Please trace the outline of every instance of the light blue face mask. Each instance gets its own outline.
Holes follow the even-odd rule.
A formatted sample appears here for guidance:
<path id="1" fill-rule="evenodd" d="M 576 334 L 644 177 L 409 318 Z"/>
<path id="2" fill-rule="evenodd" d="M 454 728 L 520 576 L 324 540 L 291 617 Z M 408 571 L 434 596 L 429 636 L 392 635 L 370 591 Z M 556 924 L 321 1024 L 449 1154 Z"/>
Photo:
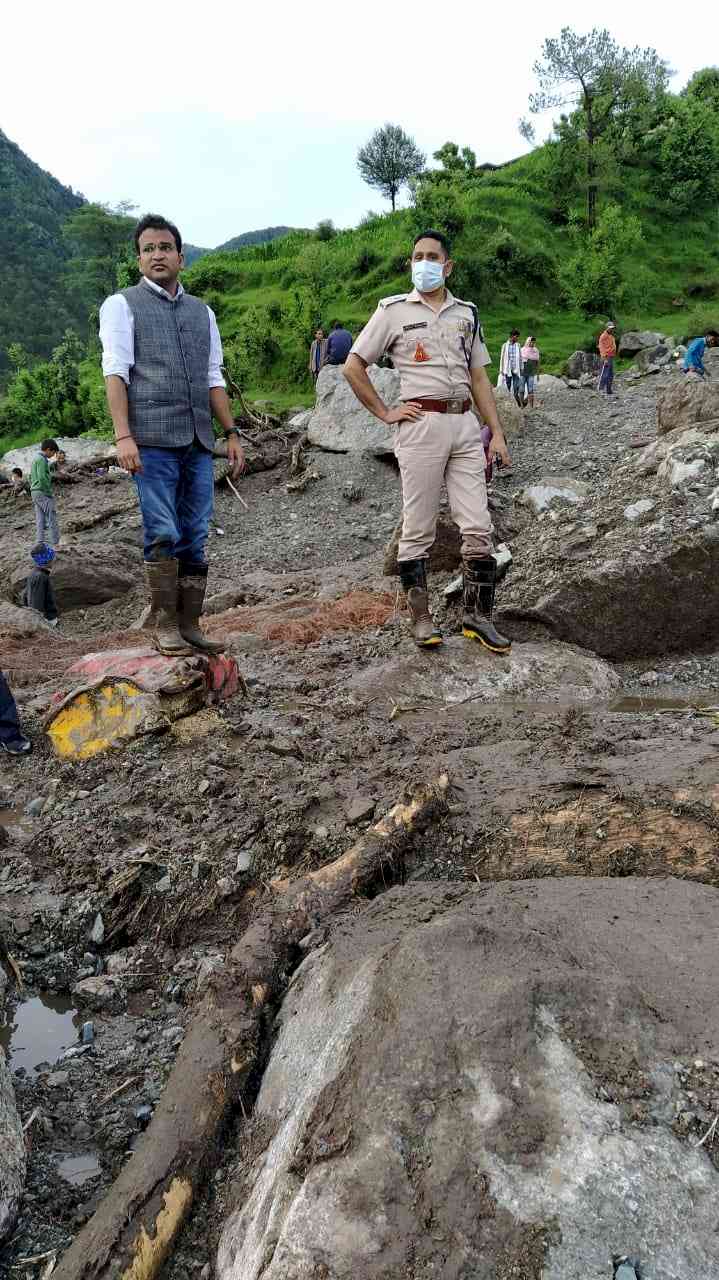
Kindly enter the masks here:
<path id="1" fill-rule="evenodd" d="M 427 260 L 420 260 L 412 264 L 412 278 L 415 288 L 421 293 L 431 293 L 440 287 L 444 282 L 444 263 Z"/>

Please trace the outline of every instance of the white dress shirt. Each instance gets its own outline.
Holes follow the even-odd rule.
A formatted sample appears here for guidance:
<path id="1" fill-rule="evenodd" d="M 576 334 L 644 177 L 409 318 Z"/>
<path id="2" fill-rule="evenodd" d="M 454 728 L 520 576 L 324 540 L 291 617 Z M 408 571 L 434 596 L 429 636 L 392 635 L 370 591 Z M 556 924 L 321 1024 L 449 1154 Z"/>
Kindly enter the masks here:
<path id="1" fill-rule="evenodd" d="M 107 298 L 100 308 L 99 319 L 100 338 L 103 350 L 102 369 L 104 376 L 119 375 L 129 386 L 130 370 L 134 364 L 134 317 L 124 294 L 117 293 Z M 207 306 L 210 340 L 208 370 L 208 387 L 226 387 L 221 370 L 223 359 L 221 340 L 215 316 L 212 310 Z M 170 294 L 154 282 L 144 278 L 144 284 L 166 297 L 171 298 Z M 178 282 L 176 297 L 184 292 L 182 284 Z"/>
<path id="2" fill-rule="evenodd" d="M 500 360 L 500 373 L 505 376 L 516 375 L 521 375 L 521 349 L 519 343 L 512 343 L 508 341 L 502 345 Z"/>

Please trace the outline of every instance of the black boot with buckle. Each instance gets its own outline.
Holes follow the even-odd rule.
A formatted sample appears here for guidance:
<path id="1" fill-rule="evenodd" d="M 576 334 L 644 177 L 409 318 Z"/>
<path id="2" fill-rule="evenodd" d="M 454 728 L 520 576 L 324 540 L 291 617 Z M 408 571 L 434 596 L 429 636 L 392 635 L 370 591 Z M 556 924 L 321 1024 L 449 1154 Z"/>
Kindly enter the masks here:
<path id="1" fill-rule="evenodd" d="M 443 644 L 441 633 L 434 623 L 429 608 L 426 575 L 426 562 L 423 558 L 415 560 L 399 562 L 400 578 L 413 620 L 413 634 L 416 644 L 420 647 L 430 647 Z"/>
<path id="2" fill-rule="evenodd" d="M 464 602 L 463 635 L 468 638 L 475 639 L 494 653 L 507 653 L 511 646 L 511 641 L 497 630 L 492 622 L 496 577 L 496 561 L 492 556 L 464 560 Z"/>

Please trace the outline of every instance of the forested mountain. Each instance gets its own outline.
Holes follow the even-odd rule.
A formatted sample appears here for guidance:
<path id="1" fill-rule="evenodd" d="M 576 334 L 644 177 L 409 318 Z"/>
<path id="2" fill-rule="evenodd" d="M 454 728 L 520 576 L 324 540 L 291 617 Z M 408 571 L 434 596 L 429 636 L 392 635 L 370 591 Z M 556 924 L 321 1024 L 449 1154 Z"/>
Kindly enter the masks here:
<path id="1" fill-rule="evenodd" d="M 69 324 L 83 332 L 87 326 L 86 309 L 79 298 L 73 296 L 65 281 L 64 268 L 71 251 L 63 239 L 61 229 L 65 218 L 83 204 L 83 198 L 62 184 L 32 161 L 0 129 L 0 376 L 7 365 L 7 346 L 18 342 L 33 354 L 48 355 Z"/>
<path id="2" fill-rule="evenodd" d="M 184 244 L 184 254 L 187 266 L 191 265 L 200 258 L 211 252 L 230 251 L 249 246 L 267 243 L 289 233 L 293 228 L 282 226 L 277 226 L 246 232 L 234 237 L 213 249 L 201 248 L 191 244 Z"/>

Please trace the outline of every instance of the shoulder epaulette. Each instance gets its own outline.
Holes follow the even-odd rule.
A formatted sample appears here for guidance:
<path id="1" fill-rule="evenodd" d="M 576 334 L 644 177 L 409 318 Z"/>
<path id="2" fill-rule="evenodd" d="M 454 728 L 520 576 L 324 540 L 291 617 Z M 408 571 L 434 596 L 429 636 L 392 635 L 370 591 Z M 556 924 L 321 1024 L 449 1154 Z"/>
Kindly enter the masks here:
<path id="1" fill-rule="evenodd" d="M 396 303 L 406 300 L 409 294 L 405 293 L 403 294 L 393 295 L 386 298 L 380 299 L 379 304 L 380 307 L 384 308 Z"/>

